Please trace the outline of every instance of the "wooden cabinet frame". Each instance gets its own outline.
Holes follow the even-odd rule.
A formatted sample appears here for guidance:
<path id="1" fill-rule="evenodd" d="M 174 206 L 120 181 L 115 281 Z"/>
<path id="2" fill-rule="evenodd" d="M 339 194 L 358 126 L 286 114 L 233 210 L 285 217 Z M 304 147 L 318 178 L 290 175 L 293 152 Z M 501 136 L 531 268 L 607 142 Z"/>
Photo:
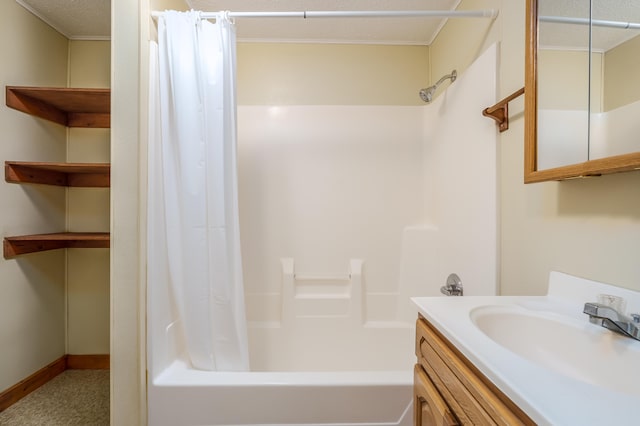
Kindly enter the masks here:
<path id="1" fill-rule="evenodd" d="M 453 418 L 463 425 L 499 425 L 503 426 L 526 425 L 536 425 L 531 419 L 505 395 L 465 357 L 432 326 L 420 315 L 416 324 L 416 354 L 418 362 L 416 368 L 422 370 L 424 376 L 415 376 L 426 378 L 437 392 L 450 411 Z M 415 381 L 414 386 L 415 400 L 426 397 L 417 395 L 425 386 Z M 437 409 L 439 413 L 443 410 L 436 404 L 432 405 L 431 410 Z M 416 413 L 415 421 L 421 420 L 421 415 Z M 438 414 L 438 418 L 443 417 Z"/>

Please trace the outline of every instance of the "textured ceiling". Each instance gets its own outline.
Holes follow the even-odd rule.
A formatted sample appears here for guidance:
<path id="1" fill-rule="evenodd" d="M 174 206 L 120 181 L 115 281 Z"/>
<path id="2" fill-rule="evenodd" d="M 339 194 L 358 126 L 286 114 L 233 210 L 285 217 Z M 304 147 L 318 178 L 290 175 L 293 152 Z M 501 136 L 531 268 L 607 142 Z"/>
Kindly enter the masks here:
<path id="1" fill-rule="evenodd" d="M 69 39 L 110 39 L 110 13 L 111 4 L 110 0 L 15 0 L 21 5 L 30 11 Z"/>
<path id="2" fill-rule="evenodd" d="M 430 44 L 446 20 L 429 18 L 317 18 L 311 19 L 287 18 L 239 18 L 237 24 L 238 40 L 363 43 Z M 454 10 L 461 0 L 161 0 L 154 0 L 159 4 L 166 4 L 183 9 L 191 8 L 198 10 L 214 12 L 224 10 L 237 12 L 248 11 L 377 10 Z M 15 0 L 70 39 L 108 39 L 110 35 L 110 0 Z M 587 26 L 545 23 L 540 26 L 539 38 L 541 47 L 584 49 L 588 42 Z M 640 0 L 599 0 L 594 2 L 594 19 L 611 20 L 640 23 Z M 540 15 L 559 16 L 588 16 L 588 0 L 540 0 Z M 628 39 L 640 34 L 638 30 L 593 28 L 593 45 L 598 50 L 605 51 Z"/>
<path id="3" fill-rule="evenodd" d="M 584 25 L 561 24 L 555 23 L 541 23 L 539 30 L 539 42 L 541 47 L 552 48 L 566 48 L 582 50 L 587 48 L 589 41 L 589 34 L 588 27 Z M 593 2 L 592 19 L 599 20 L 616 21 L 640 23 L 640 0 L 600 0 Z M 589 1 L 581 0 L 539 0 L 539 16 L 551 16 L 589 18 Z M 607 28 L 594 26 L 592 36 L 593 49 L 604 52 L 631 38 L 640 35 L 640 30 Z"/>

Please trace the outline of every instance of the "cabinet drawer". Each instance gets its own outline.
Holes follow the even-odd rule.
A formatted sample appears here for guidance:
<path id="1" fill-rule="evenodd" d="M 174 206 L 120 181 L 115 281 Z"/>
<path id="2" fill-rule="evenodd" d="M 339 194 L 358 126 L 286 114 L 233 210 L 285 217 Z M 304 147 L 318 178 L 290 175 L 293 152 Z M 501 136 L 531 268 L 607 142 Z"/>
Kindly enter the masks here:
<path id="1" fill-rule="evenodd" d="M 531 425 L 535 424 L 511 401 L 503 394 L 460 353 L 421 317 L 416 324 L 416 353 L 418 361 L 445 401 L 462 424 L 483 425 Z"/>
<path id="2" fill-rule="evenodd" d="M 460 424 L 452 413 L 450 409 L 434 385 L 425 373 L 422 367 L 417 363 L 414 369 L 414 424 L 418 426 L 456 426 Z"/>

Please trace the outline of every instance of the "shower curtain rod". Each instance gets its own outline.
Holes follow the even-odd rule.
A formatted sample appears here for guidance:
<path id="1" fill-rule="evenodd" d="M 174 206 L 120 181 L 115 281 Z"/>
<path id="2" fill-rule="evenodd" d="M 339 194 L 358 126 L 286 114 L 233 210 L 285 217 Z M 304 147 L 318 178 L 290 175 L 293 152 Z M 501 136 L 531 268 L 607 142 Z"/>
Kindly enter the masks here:
<path id="1" fill-rule="evenodd" d="M 556 16 L 539 16 L 539 22 L 556 23 L 562 23 L 582 25 L 588 25 L 590 24 L 594 26 L 623 29 L 640 29 L 640 23 L 627 22 L 623 21 L 601 20 L 585 18 L 580 18 Z"/>
<path id="2" fill-rule="evenodd" d="M 385 17 L 393 18 L 414 17 L 439 18 L 473 17 L 484 18 L 490 18 L 495 19 L 498 15 L 498 11 L 494 9 L 485 9 L 487 10 L 467 11 L 457 11 L 447 10 L 437 11 L 409 10 L 387 11 L 296 11 L 274 12 L 227 12 L 229 18 L 301 18 L 305 19 L 310 18 L 360 18 Z M 214 19 L 218 13 L 200 12 L 201 18 L 206 19 Z M 160 16 L 165 12 L 155 11 L 150 14 L 155 18 Z"/>

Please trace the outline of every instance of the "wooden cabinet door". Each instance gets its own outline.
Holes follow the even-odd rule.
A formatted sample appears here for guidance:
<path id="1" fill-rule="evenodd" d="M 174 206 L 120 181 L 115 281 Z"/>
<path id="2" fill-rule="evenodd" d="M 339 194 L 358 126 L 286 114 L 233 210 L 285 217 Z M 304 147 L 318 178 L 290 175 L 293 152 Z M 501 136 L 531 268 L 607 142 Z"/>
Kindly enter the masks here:
<path id="1" fill-rule="evenodd" d="M 445 402 L 420 365 L 416 364 L 414 371 L 414 426 L 449 426 L 460 425 Z"/>

